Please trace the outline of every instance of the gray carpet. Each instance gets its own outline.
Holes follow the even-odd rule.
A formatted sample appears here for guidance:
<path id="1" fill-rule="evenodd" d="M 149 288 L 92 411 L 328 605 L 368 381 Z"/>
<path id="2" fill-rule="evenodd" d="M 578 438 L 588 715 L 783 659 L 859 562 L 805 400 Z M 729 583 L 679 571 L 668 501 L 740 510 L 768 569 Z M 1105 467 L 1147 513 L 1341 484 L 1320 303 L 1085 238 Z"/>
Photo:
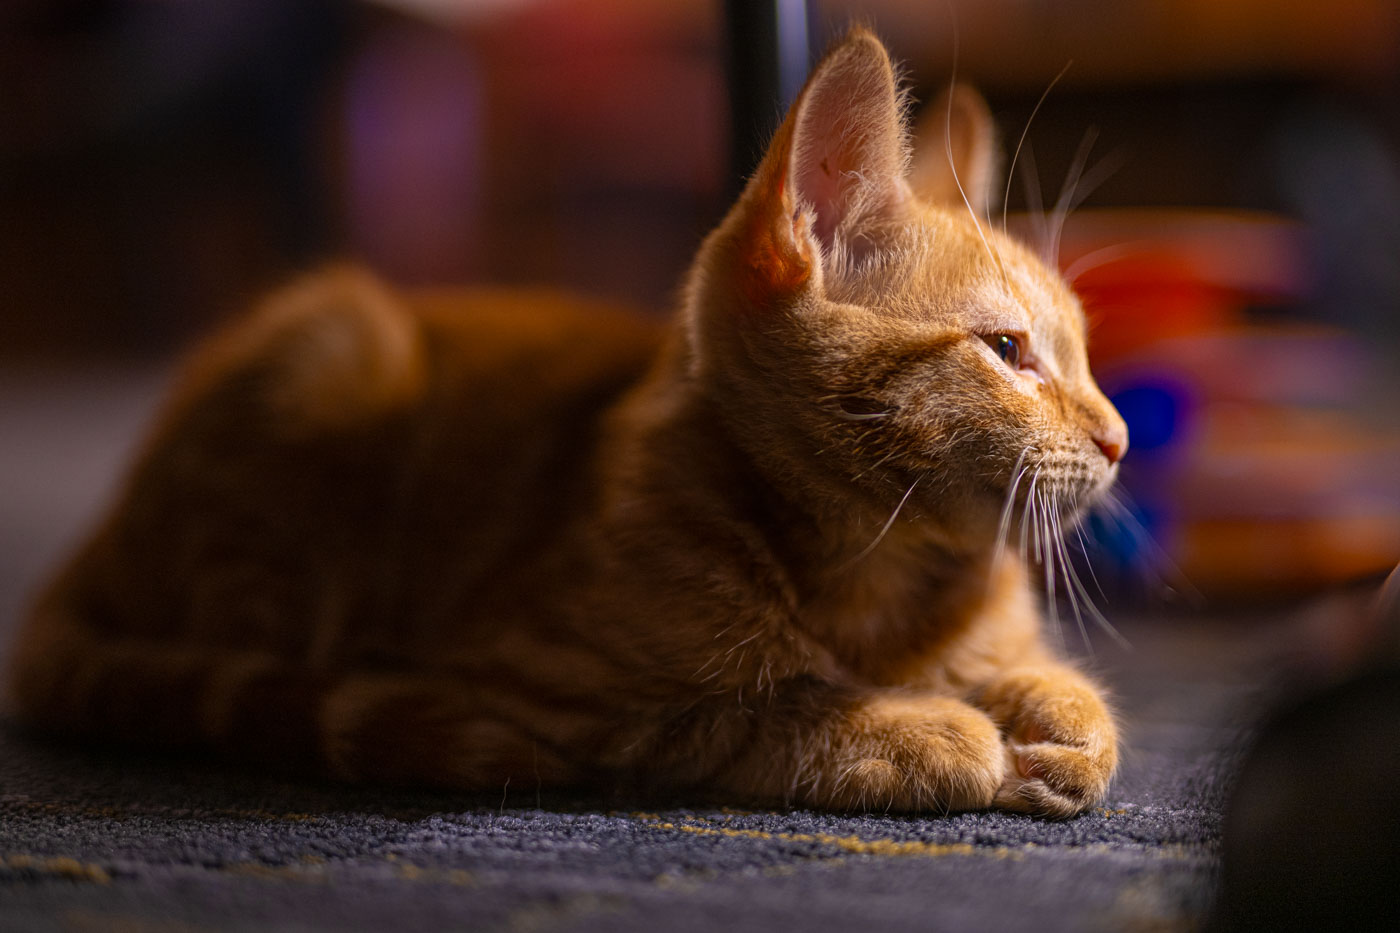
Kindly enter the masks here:
<path id="1" fill-rule="evenodd" d="M 1113 686 L 1127 726 L 1127 759 L 1103 807 L 1066 823 L 984 812 L 943 818 L 749 811 L 690 801 L 632 800 L 509 786 L 485 798 L 343 787 L 271 777 L 186 758 L 157 759 L 50 744 L 0 725 L 0 929 L 152 931 L 270 929 L 724 930 L 1181 930 L 1207 923 L 1219 875 L 1222 810 L 1245 730 L 1258 715 L 1293 626 L 1225 625 L 1202 618 L 1143 618 L 1126 627 L 1135 649 L 1124 653 L 1105 641 L 1093 663 Z M 0 455 L 0 476 L 16 480 L 0 498 L 0 640 L 33 574 L 72 534 L 125 445 L 153 398 L 151 378 L 137 376 L 63 394 L 41 384 L 0 398 L 0 427 L 10 432 Z M 78 415 L 96 404 L 105 416 Z"/>

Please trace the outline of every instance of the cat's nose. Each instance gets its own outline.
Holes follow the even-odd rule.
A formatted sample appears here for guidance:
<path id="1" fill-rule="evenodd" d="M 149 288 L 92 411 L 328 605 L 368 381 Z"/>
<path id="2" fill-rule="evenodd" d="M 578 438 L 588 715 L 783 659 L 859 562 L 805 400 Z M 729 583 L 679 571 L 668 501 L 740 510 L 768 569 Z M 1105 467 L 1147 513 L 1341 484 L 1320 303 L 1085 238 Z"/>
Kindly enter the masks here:
<path id="1" fill-rule="evenodd" d="M 1126 427 L 1118 423 L 1109 427 L 1097 430 L 1093 434 L 1093 441 L 1107 459 L 1110 465 L 1114 465 L 1120 461 L 1128 446 L 1128 439 Z"/>

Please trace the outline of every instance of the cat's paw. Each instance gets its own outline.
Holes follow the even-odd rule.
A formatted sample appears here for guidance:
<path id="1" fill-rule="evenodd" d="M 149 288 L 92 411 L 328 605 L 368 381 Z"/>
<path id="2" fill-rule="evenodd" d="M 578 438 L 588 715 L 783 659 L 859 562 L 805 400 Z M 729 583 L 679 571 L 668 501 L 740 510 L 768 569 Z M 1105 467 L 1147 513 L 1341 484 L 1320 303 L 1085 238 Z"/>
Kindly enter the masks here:
<path id="1" fill-rule="evenodd" d="M 960 811 L 990 807 L 1006 776 L 1006 761 L 1001 737 L 995 723 L 984 713 L 952 698 L 895 696 L 872 699 L 848 718 L 829 758 L 818 766 L 808 796 L 812 803 L 846 809 Z"/>
<path id="2" fill-rule="evenodd" d="M 995 807 L 1063 819 L 1083 811 L 1104 796 L 1117 763 L 1117 734 L 1110 712 L 1093 685 L 1072 669 L 1054 667 L 1016 673 L 1000 680 L 982 691 L 980 704 L 1000 724 L 1005 737 L 1005 777 L 995 796 Z"/>

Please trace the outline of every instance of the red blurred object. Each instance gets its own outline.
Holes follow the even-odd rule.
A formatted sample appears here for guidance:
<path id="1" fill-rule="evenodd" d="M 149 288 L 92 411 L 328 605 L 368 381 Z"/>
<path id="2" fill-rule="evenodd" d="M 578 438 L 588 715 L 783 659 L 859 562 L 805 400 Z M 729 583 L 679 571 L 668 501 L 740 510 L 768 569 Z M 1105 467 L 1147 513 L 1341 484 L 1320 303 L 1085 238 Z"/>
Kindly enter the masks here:
<path id="1" fill-rule="evenodd" d="M 1166 338 L 1193 335 L 1244 322 L 1246 306 L 1296 302 L 1309 292 L 1310 279 L 1301 226 L 1274 216 L 1244 212 L 1162 210 L 1105 210 L 1076 212 L 1066 223 L 1058 261 L 1084 303 L 1092 328 L 1091 349 L 1097 359 L 1111 360 Z"/>

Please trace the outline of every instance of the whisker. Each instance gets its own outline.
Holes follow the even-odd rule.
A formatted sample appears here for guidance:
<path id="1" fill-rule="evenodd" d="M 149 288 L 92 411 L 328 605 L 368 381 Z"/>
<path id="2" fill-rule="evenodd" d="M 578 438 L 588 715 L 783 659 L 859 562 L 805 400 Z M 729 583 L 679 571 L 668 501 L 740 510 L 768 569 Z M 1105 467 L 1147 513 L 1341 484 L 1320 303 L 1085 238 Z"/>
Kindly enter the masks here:
<path id="1" fill-rule="evenodd" d="M 1089 639 L 1080 606 L 1080 601 L 1077 589 L 1082 590 L 1082 585 L 1079 581 L 1064 544 L 1064 535 L 1061 514 L 1058 508 L 1053 512 L 1053 520 L 1055 527 L 1055 543 L 1066 585 L 1066 592 L 1083 642 L 1089 653 L 1093 655 L 1093 645 Z"/>
<path id="2" fill-rule="evenodd" d="M 953 40 L 952 76 L 945 117 L 945 132 L 944 136 L 946 157 L 957 188 L 972 219 L 978 234 L 989 255 L 998 267 L 1004 285 L 1009 289 L 1009 279 L 1000 257 L 993 248 L 984 231 L 980 219 L 974 209 L 959 177 L 953 155 L 951 137 L 951 123 L 953 104 L 952 90 L 956 85 L 956 81 L 960 48 L 960 37 L 958 20 L 955 8 L 949 0 L 948 5 L 951 21 Z"/>
<path id="3" fill-rule="evenodd" d="M 1141 546 L 1146 550 L 1152 550 L 1154 558 L 1158 556 L 1165 558 L 1165 553 L 1160 551 L 1152 537 L 1137 517 L 1132 507 L 1123 501 L 1123 495 L 1116 489 L 1109 489 L 1099 502 L 1105 512 L 1123 530 L 1131 534 L 1135 546 Z"/>
<path id="4" fill-rule="evenodd" d="M 1072 284 L 1081 276 L 1088 272 L 1121 259 L 1146 252 L 1149 244 L 1145 239 L 1106 246 L 1085 253 L 1063 270 L 1062 276 L 1066 282 Z"/>
<path id="5" fill-rule="evenodd" d="M 1057 265 L 1063 228 L 1070 214 L 1105 181 L 1120 169 L 1126 158 L 1121 149 L 1104 158 L 1086 173 L 1081 172 L 1068 192 L 1071 196 L 1061 205 L 1057 203 L 1056 211 L 1052 217 L 1053 223 L 1051 242 L 1050 261 Z"/>
<path id="6" fill-rule="evenodd" d="M 1066 176 L 1051 212 L 1056 213 L 1066 209 L 1073 197 L 1078 184 L 1087 165 L 1087 161 L 1098 136 L 1098 128 L 1090 125 L 1086 130 L 1067 171 Z"/>
<path id="7" fill-rule="evenodd" d="M 1106 181 L 1121 169 L 1127 159 L 1126 149 L 1120 148 L 1111 152 L 1082 174 L 1078 180 L 1071 198 L 1068 202 L 1064 212 L 1066 216 L 1074 211 Z"/>
<path id="8" fill-rule="evenodd" d="M 1065 218 L 1068 214 L 1070 202 L 1082 176 L 1092 147 L 1097 138 L 1098 132 L 1096 127 L 1090 126 L 1086 133 L 1071 163 L 1055 204 L 1051 210 L 1047 228 L 1048 236 L 1045 259 L 1048 264 L 1057 266 L 1060 238 Z"/>
<path id="9" fill-rule="evenodd" d="M 1031 543 L 1030 552 L 1028 556 L 1031 561 L 1037 563 L 1041 562 L 1039 547 L 1040 543 L 1039 528 L 1039 507 L 1038 494 L 1034 481 L 1029 492 L 1030 505 L 1031 507 L 1029 521 L 1031 537 Z"/>
<path id="10" fill-rule="evenodd" d="M 953 155 L 950 135 L 951 130 L 952 99 L 950 95 L 947 111 L 945 134 L 945 148 L 948 161 L 955 183 L 977 231 L 978 235 L 989 255 L 997 266 L 1004 283 L 1009 285 L 1009 280 L 1001 259 L 993 248 L 984 231 L 979 217 L 974 209 L 958 175 Z"/>
<path id="11" fill-rule="evenodd" d="M 1138 518 L 1134 510 L 1125 500 L 1131 501 L 1131 497 L 1120 486 L 1109 487 L 1099 501 L 1106 515 L 1133 538 L 1134 546 L 1147 553 L 1148 561 L 1136 563 L 1144 582 L 1184 595 L 1193 606 L 1204 603 L 1204 598 L 1166 551 L 1159 544 Z"/>
<path id="12" fill-rule="evenodd" d="M 1051 529 L 1048 505 L 1045 500 L 1046 492 L 1042 490 L 1039 505 L 1041 512 L 1037 541 L 1037 559 L 1041 561 L 1045 582 L 1047 612 L 1050 613 L 1053 625 L 1058 629 L 1060 622 L 1056 597 L 1055 562 L 1050 540 Z M 1040 545 L 1043 539 L 1044 545 L 1043 559 Z"/>
<path id="13" fill-rule="evenodd" d="M 1063 568 L 1066 595 L 1075 614 L 1082 640 L 1091 655 L 1094 651 L 1092 643 L 1089 639 L 1083 616 L 1084 612 L 1125 651 L 1132 651 L 1132 644 L 1108 620 L 1100 610 L 1088 591 L 1070 559 L 1065 540 L 1062 512 L 1059 508 L 1054 508 L 1049 520 L 1054 524 L 1055 555 Z M 1071 510 L 1077 507 L 1077 500 L 1071 504 Z M 1089 571 L 1093 576 L 1093 568 L 1089 565 Z M 1083 549 L 1083 537 L 1081 533 L 1080 540 Z M 1085 548 L 1086 562 L 1089 556 Z M 1078 525 L 1073 528 L 1078 534 Z"/>
<path id="14" fill-rule="evenodd" d="M 875 550 L 891 528 L 908 499 L 923 477 L 919 476 L 913 481 L 873 541 L 855 556 L 838 567 L 837 572 L 843 571 L 862 560 Z"/>
<path id="15" fill-rule="evenodd" d="M 725 653 L 725 658 L 732 656 L 735 651 L 752 642 L 760 636 L 762 632 L 758 631 L 732 645 Z"/>
<path id="16" fill-rule="evenodd" d="M 1026 215 L 1030 220 L 1030 234 L 1037 250 L 1044 257 L 1050 244 L 1050 221 L 1046 219 L 1046 207 L 1040 187 L 1040 170 L 1036 166 L 1036 149 L 1026 139 L 1026 151 L 1021 174 L 1021 185 L 1026 194 Z"/>
<path id="17" fill-rule="evenodd" d="M 1020 556 L 1023 563 L 1027 561 L 1028 552 L 1027 545 L 1027 536 L 1031 526 L 1033 515 L 1036 487 L 1043 466 L 1043 462 L 1037 465 L 1031 480 L 1025 505 L 1023 507 L 1021 519 L 1021 530 L 1019 548 Z"/>
<path id="18" fill-rule="evenodd" d="M 1039 507 L 1041 514 L 1038 519 L 1040 526 L 1038 530 L 1037 542 L 1042 536 L 1045 540 L 1045 559 L 1041 566 L 1045 581 L 1046 599 L 1046 610 L 1050 618 L 1050 627 L 1054 631 L 1057 645 L 1062 652 L 1066 648 L 1064 634 L 1059 615 L 1055 579 L 1054 556 L 1049 544 L 1050 526 L 1050 513 L 1048 512 L 1047 491 L 1042 490 L 1039 499 Z"/>
<path id="19" fill-rule="evenodd" d="M 1072 578 L 1066 578 L 1078 591 L 1084 602 L 1084 606 L 1093 621 L 1123 649 L 1129 651 L 1133 650 L 1130 641 L 1118 631 L 1107 619 L 1093 602 L 1076 573 Z"/>
<path id="20" fill-rule="evenodd" d="M 1028 445 L 1022 451 L 1012 468 L 1013 479 L 1009 485 L 1003 506 L 999 517 L 996 544 L 994 549 L 993 564 L 998 563 L 1004 551 L 1007 532 L 1009 528 L 1011 512 L 1014 505 L 1016 491 L 1027 469 L 1023 464 L 1026 456 L 1031 449 Z"/>
<path id="21" fill-rule="evenodd" d="M 1072 58 L 1051 81 L 1044 90 L 1034 106 L 1027 120 L 1016 146 L 1007 172 L 1003 203 L 1003 233 L 1006 234 L 1006 220 L 1009 203 L 1009 193 L 1017 162 L 1031 126 L 1038 112 L 1052 90 L 1068 71 L 1073 63 Z"/>
<path id="22" fill-rule="evenodd" d="M 1107 601 L 1107 597 L 1098 579 L 1093 567 L 1093 562 L 1088 552 L 1087 544 L 1082 531 L 1080 524 L 1076 523 L 1074 530 L 1080 545 L 1080 549 L 1085 561 L 1085 566 L 1089 573 L 1101 598 Z"/>

